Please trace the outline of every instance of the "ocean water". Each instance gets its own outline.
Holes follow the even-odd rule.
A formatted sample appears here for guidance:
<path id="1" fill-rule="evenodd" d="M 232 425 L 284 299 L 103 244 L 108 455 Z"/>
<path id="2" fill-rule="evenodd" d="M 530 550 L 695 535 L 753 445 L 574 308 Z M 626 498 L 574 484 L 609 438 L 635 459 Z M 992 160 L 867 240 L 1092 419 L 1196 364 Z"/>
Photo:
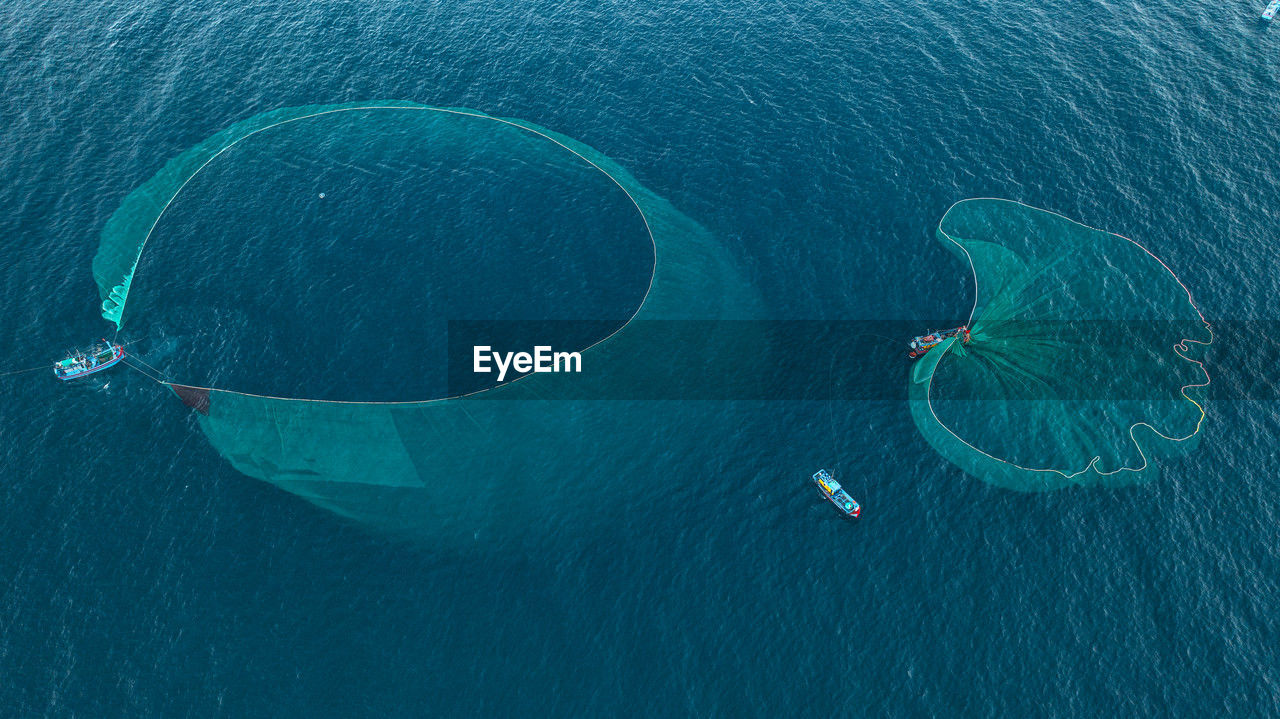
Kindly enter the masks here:
<path id="1" fill-rule="evenodd" d="M 583 443 L 561 512 L 545 500 L 477 528 L 469 541 L 438 543 L 353 521 L 238 473 L 209 446 L 188 409 L 143 375 L 123 369 L 65 386 L 44 371 L 0 377 L 0 713 L 9 716 L 1180 716 L 1280 714 L 1280 505 L 1274 367 L 1257 366 L 1267 393 L 1212 402 L 1201 447 L 1150 484 L 1124 489 L 1012 494 L 965 476 L 930 450 L 900 402 L 676 402 L 624 447 Z M 469 107 L 546 126 L 603 151 L 721 240 L 774 319 L 962 320 L 972 303 L 970 273 L 931 236 L 946 207 L 967 196 L 1011 197 L 1141 241 L 1179 274 L 1210 321 L 1274 320 L 1278 265 L 1280 84 L 1274 71 L 1280 34 L 1257 21 L 1262 3 L 723 3 L 525 3 L 12 3 L 1 11 L 0 280 L 6 290 L 0 372 L 48 364 L 67 347 L 106 334 L 90 269 L 100 228 L 123 197 L 179 152 L 238 120 L 275 107 L 384 98 Z M 121 336 L 182 376 L 297 387 L 297 375 L 272 376 L 271 352 L 337 342 L 346 372 L 326 376 L 324 392 L 388 393 L 377 328 L 426 295 L 455 311 L 535 306 L 618 317 L 644 286 L 647 245 L 629 217 L 584 181 L 570 188 L 585 204 L 550 202 L 543 192 L 514 197 L 506 221 L 488 198 L 495 184 L 457 182 L 459 236 L 423 238 L 412 230 L 446 206 L 421 176 L 424 205 L 391 212 L 368 195 L 339 210 L 275 200 L 314 189 L 303 161 L 259 190 L 210 182 L 208 198 L 168 217 L 139 311 Z M 309 251 L 323 211 L 354 229 L 383 225 L 414 240 L 348 255 Z M 807 482 L 817 466 L 834 466 L 865 507 L 858 523 L 841 520 Z M 585 226 L 601 243 L 520 245 L 519 262 L 486 263 L 485 247 L 511 248 L 535 231 L 580 240 Z M 325 304 L 327 286 L 306 283 L 311 268 L 344 293 L 345 315 Z M 462 281 L 480 266 L 491 286 L 478 309 Z M 1248 347 L 1220 346 L 1216 363 L 1248 364 Z M 409 341 L 421 334 L 397 325 L 385 333 Z M 385 256 L 405 251 L 403 275 Z M 289 217 L 316 221 L 289 234 Z"/>

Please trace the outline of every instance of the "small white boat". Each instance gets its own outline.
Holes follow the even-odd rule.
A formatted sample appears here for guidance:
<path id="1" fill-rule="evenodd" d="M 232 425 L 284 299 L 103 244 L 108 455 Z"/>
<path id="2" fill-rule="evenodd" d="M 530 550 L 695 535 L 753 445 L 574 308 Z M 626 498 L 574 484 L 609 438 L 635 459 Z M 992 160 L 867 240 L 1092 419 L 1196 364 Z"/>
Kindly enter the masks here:
<path id="1" fill-rule="evenodd" d="M 1271 0 L 1271 1 L 1262 14 L 1262 19 L 1270 21 L 1270 20 L 1274 19 L 1278 12 L 1280 12 L 1280 0 Z"/>

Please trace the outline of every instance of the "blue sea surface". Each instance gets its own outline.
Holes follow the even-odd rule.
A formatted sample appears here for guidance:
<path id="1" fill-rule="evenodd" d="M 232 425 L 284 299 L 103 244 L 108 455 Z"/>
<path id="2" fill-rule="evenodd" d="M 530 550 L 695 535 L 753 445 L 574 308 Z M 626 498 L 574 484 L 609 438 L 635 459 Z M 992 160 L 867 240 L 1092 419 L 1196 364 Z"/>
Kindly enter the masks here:
<path id="1" fill-rule="evenodd" d="M 1274 401 L 1212 402 L 1199 449 L 1141 487 L 1021 495 L 961 474 L 923 442 L 902 402 L 671 402 L 624 447 L 582 441 L 570 496 L 500 508 L 503 519 L 444 542 L 383 531 L 236 472 L 207 442 L 190 410 L 142 373 L 123 368 L 65 385 L 46 371 L 0 376 L 0 712 L 18 717 L 757 716 L 1280 716 L 1280 414 Z M 1013 198 L 1140 241 L 1180 276 L 1209 320 L 1275 320 L 1280 260 L 1280 29 L 1259 22 L 1262 0 L 1122 2 L 565 2 L 83 2 L 18 0 L 0 9 L 0 286 L 5 287 L 0 373 L 50 364 L 67 348 L 107 334 L 90 268 L 101 228 L 123 197 L 184 150 L 241 119 L 277 107 L 395 98 L 520 118 L 597 147 L 725 244 L 772 319 L 963 320 L 973 302 L 970 270 L 932 237 L 942 213 L 963 197 Z M 138 309 L 121 334 L 149 362 L 191 381 L 241 382 L 246 391 L 313 389 L 332 398 L 389 396 L 387 352 L 431 353 L 429 324 L 476 312 L 575 313 L 625 319 L 651 273 L 651 246 L 628 209 L 587 179 L 560 186 L 494 167 L 495 183 L 423 172 L 381 188 L 304 159 L 256 187 L 208 179 L 165 217 L 137 279 Z M 865 508 L 859 522 L 844 521 L 807 479 L 821 465 L 831 467 Z M 326 357 L 309 386 L 271 360 L 292 350 Z M 387 194 L 423 197 L 423 205 L 378 203 Z M 452 232 L 421 230 L 445 214 Z M 333 243 L 368 232 L 349 252 Z M 1248 363 L 1244 348 L 1221 356 Z"/>

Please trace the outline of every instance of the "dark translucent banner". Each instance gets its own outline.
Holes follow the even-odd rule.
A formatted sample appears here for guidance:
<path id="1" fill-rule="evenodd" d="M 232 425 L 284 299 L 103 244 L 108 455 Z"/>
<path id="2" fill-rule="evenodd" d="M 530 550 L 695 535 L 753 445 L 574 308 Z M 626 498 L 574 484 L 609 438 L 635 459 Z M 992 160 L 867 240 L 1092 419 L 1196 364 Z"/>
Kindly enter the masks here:
<path id="1" fill-rule="evenodd" d="M 960 325 L 958 321 L 634 321 L 607 341 L 583 350 L 620 326 L 618 322 L 572 321 L 453 321 L 449 323 L 449 395 L 465 395 L 519 380 L 526 391 L 483 393 L 478 398 L 627 400 L 668 399 L 733 400 L 905 400 L 908 379 L 932 373 L 931 396 L 941 400 L 1155 400 L 1180 398 L 1182 387 L 1212 382 L 1200 393 L 1210 399 L 1280 399 L 1280 323 L 1271 321 L 1227 321 L 1211 323 L 1212 333 L 1197 321 L 1140 321 L 1000 322 L 975 325 L 967 343 L 939 344 L 914 360 L 907 356 L 913 338 Z M 943 354 L 933 370 L 917 368 L 918 363 L 932 363 Z"/>

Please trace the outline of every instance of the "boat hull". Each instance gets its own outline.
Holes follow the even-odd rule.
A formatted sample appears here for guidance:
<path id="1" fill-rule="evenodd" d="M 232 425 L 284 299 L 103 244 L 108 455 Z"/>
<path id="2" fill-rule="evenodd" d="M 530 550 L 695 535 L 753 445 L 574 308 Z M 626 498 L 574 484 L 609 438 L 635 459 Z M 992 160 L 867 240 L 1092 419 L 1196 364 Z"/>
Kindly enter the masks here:
<path id="1" fill-rule="evenodd" d="M 861 509 L 860 504 L 845 492 L 829 473 L 824 470 L 821 470 L 813 476 L 813 480 L 822 495 L 833 504 L 846 516 L 852 518 L 859 518 Z"/>
<path id="2" fill-rule="evenodd" d="M 116 345 L 112 347 L 112 357 L 106 360 L 89 367 L 78 368 L 64 371 L 55 367 L 55 374 L 58 379 L 62 381 L 67 381 L 80 378 L 100 372 L 114 366 L 123 360 L 126 355 L 120 346 Z"/>
<path id="3" fill-rule="evenodd" d="M 963 344 L 968 344 L 970 338 L 969 329 L 965 326 L 916 337 L 909 344 L 907 355 L 908 359 L 913 361 L 922 357 L 928 352 L 946 340 L 958 336 Z"/>

